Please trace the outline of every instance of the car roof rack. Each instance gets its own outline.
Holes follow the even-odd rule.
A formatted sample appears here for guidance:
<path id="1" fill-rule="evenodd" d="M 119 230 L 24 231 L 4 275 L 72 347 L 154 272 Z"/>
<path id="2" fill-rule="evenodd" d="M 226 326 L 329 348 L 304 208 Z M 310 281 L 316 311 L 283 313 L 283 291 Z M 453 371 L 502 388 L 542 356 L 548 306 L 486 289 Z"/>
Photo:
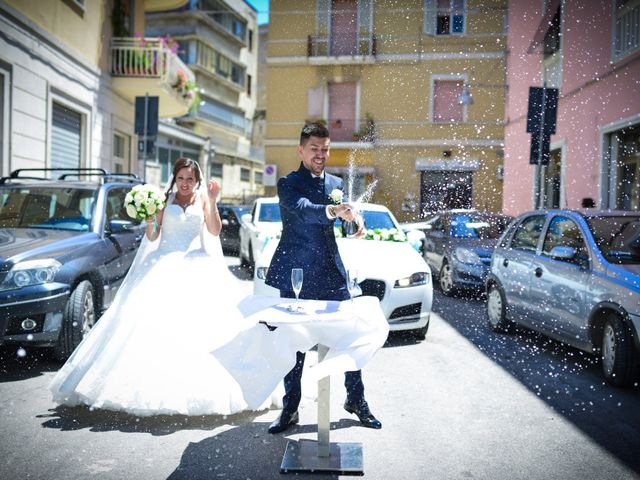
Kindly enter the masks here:
<path id="1" fill-rule="evenodd" d="M 9 176 L 0 178 L 0 184 L 3 184 L 10 180 L 24 179 L 25 180 L 37 180 L 48 181 L 53 180 L 52 178 L 32 176 L 33 175 L 21 175 L 25 172 L 39 172 L 43 173 L 50 172 L 67 172 L 58 176 L 57 180 L 66 180 L 69 176 L 78 177 L 82 175 L 91 176 L 99 176 L 102 184 L 109 180 L 114 180 L 125 181 L 133 183 L 137 183 L 141 181 L 137 174 L 131 173 L 122 173 L 112 174 L 102 168 L 23 168 L 12 171 Z"/>

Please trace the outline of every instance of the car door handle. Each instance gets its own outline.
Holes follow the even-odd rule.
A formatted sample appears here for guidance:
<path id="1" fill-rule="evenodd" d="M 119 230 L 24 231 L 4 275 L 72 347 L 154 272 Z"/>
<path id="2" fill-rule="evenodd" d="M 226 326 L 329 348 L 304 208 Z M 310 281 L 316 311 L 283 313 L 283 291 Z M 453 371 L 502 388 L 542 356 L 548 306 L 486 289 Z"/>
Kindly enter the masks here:
<path id="1" fill-rule="evenodd" d="M 543 272 L 542 268 L 541 267 L 537 267 L 534 271 L 535 276 L 539 278 L 540 277 L 542 276 Z"/>
<path id="2" fill-rule="evenodd" d="M 503 266 L 506 267 L 508 266 L 509 262 L 509 260 L 505 258 L 503 261 Z"/>

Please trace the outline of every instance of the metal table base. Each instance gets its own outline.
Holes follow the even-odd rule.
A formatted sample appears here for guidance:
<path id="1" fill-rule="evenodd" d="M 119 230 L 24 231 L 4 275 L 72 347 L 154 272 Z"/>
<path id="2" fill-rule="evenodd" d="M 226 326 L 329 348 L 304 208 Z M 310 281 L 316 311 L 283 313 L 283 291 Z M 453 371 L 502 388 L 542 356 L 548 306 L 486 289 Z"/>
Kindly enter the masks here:
<path id="1" fill-rule="evenodd" d="M 363 452 L 361 443 L 330 443 L 330 377 L 326 377 L 318 381 L 318 441 L 310 440 L 288 441 L 280 468 L 281 473 L 313 472 L 322 473 L 333 473 L 347 475 L 363 475 Z M 323 361 L 329 349 L 323 345 L 318 345 L 318 362 Z"/>

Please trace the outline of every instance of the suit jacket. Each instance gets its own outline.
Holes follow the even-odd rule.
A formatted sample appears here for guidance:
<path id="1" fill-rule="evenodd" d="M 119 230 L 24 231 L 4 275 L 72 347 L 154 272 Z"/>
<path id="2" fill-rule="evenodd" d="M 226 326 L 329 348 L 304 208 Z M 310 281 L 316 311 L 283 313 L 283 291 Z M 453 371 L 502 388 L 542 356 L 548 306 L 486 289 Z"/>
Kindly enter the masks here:
<path id="1" fill-rule="evenodd" d="M 301 164 L 299 169 L 280 179 L 277 187 L 283 227 L 280 241 L 271 262 L 266 279 L 266 284 L 284 291 L 291 291 L 291 269 L 302 268 L 304 277 L 300 298 L 322 298 L 322 293 L 346 288 L 346 275 L 345 268 L 339 254 L 333 229 L 335 221 L 327 217 L 326 206 L 332 203 L 328 195 L 333 189 L 343 189 L 342 179 L 325 172 L 324 180 L 316 181 L 308 169 Z"/>

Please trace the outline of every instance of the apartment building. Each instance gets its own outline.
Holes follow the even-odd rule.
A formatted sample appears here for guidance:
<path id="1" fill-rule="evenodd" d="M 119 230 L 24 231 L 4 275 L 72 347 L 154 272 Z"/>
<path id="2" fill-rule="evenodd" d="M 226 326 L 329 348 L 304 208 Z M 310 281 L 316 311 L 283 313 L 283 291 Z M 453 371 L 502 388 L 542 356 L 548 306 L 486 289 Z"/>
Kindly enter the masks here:
<path id="1" fill-rule="evenodd" d="M 301 127 L 308 121 L 326 121 L 332 135 L 332 145 L 328 171 L 344 177 L 356 197 L 377 180 L 372 200 L 385 204 L 402 220 L 413 219 L 442 208 L 475 208 L 494 211 L 502 209 L 502 168 L 504 121 L 507 0 L 429 0 L 374 1 L 370 0 L 273 0 L 270 5 L 269 37 L 267 48 L 267 118 L 266 163 L 276 165 L 279 177 L 298 167 L 299 161 L 295 153 Z"/>
<path id="2" fill-rule="evenodd" d="M 221 201 L 246 203 L 261 193 L 264 158 L 261 150 L 253 147 L 251 142 L 256 100 L 257 53 L 258 43 L 257 12 L 251 4 L 242 0 L 188 0 L 182 7 L 169 11 L 146 13 L 145 36 L 162 36 L 176 43 L 179 57 L 194 72 L 197 89 L 197 101 L 188 113 L 170 122 L 163 122 L 161 129 L 177 128 L 186 135 L 193 134 L 205 139 L 203 166 L 206 175 L 216 178 L 222 182 Z M 161 169 L 161 181 L 168 181 L 169 167 L 178 156 L 197 151 L 198 145 L 185 140 L 175 145 L 170 136 L 162 134 L 159 138 L 157 163 Z"/>
<path id="3" fill-rule="evenodd" d="M 508 39 L 507 81 L 509 85 L 505 139 L 505 165 L 504 211 L 518 213 L 537 207 L 556 208 L 576 208 L 591 201 L 598 207 L 640 211 L 640 45 L 640 0 L 597 0 L 590 2 L 575 0 L 548 0 L 544 2 L 509 2 L 510 29 Z M 529 163 L 531 137 L 526 130 L 529 88 L 544 86 L 559 90 L 555 133 L 550 138 L 550 163 L 539 169 Z"/>
<path id="4" fill-rule="evenodd" d="M 144 163 L 138 154 L 137 139 L 134 129 L 134 102 L 137 95 L 159 96 L 159 113 L 162 118 L 186 114 L 192 102 L 173 87 L 179 69 L 190 78 L 194 74 L 158 39 L 149 39 L 143 44 L 133 38 L 133 31 L 144 31 L 144 12 L 163 8 L 176 8 L 183 4 L 185 0 L 94 0 L 34 0 L 29 2 L 7 0 L 0 3 L 0 168 L 3 176 L 18 168 L 101 167 L 113 172 L 133 171 L 147 177 Z"/>

